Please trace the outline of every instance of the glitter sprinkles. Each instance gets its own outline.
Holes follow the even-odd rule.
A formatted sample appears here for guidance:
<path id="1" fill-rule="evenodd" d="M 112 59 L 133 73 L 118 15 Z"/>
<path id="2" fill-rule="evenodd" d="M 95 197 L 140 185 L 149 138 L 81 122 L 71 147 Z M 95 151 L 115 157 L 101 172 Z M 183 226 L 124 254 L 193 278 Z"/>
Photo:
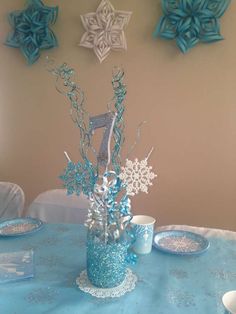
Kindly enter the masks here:
<path id="1" fill-rule="evenodd" d="M 180 290 L 173 290 L 168 292 L 167 296 L 169 303 L 176 305 L 178 307 L 192 307 L 196 305 L 195 302 L 194 295 L 191 294 L 191 293 Z"/>
<path id="2" fill-rule="evenodd" d="M 127 243 L 117 243 L 103 244 L 100 240 L 96 243 L 93 239 L 89 238 L 87 244 L 87 267 L 88 277 L 93 284 L 99 287 L 104 288 L 110 288 L 121 284 L 125 277 L 126 263 L 127 247 Z"/>
<path id="3" fill-rule="evenodd" d="M 184 270 L 175 268 L 176 269 L 171 269 L 169 272 L 171 276 L 175 277 L 177 279 L 184 279 L 188 278 L 188 273 L 185 271 Z"/>
<path id="4" fill-rule="evenodd" d="M 40 257 L 39 260 L 38 264 L 41 265 L 47 266 L 49 268 L 53 268 L 59 265 L 61 265 L 61 263 L 62 257 L 54 256 L 54 255 L 52 256 Z"/>
<path id="5" fill-rule="evenodd" d="M 49 287 L 47 288 L 41 288 L 33 290 L 32 292 L 27 295 L 25 299 L 31 304 L 48 304 L 53 303 L 58 293 L 57 291 Z"/>
<path id="6" fill-rule="evenodd" d="M 235 282 L 236 280 L 236 272 L 227 271 L 221 270 L 210 270 L 211 275 L 215 277 L 217 279 L 226 281 L 230 281 Z"/>

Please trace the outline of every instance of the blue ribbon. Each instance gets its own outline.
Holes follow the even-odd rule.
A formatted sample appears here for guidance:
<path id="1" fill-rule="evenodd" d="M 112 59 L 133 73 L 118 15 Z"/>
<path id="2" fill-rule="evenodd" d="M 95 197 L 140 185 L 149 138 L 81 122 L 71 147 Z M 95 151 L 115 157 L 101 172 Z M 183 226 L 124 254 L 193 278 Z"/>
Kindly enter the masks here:
<path id="1" fill-rule="evenodd" d="M 90 229 L 94 229 L 94 226 L 99 229 L 97 233 L 102 241 L 107 242 L 120 241 L 126 241 L 129 248 L 133 242 L 134 238 L 130 224 L 132 218 L 131 209 L 131 203 L 126 193 L 126 188 L 124 183 L 119 178 L 115 172 L 110 171 L 104 173 L 101 184 L 95 183 L 94 191 L 90 196 L 91 205 L 89 211 L 87 225 Z M 134 260 L 130 254 L 130 259 Z"/>

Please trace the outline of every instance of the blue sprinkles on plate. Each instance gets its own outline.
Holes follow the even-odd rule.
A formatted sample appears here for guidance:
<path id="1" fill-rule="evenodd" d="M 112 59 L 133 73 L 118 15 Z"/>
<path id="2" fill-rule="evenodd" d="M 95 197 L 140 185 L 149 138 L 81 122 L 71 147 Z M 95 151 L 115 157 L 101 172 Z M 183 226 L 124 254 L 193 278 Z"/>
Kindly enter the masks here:
<path id="1" fill-rule="evenodd" d="M 27 217 L 25 218 L 17 218 L 0 221 L 0 236 L 6 237 L 13 236 L 19 236 L 32 233 L 42 228 L 43 224 L 44 223 L 40 220 L 33 218 Z"/>
<path id="2" fill-rule="evenodd" d="M 193 255 L 200 254 L 204 252 L 208 249 L 210 244 L 208 240 L 204 237 L 199 234 L 191 232 L 179 230 L 167 230 L 165 231 L 157 232 L 154 236 L 153 245 L 158 249 L 164 252 L 179 255 Z"/>

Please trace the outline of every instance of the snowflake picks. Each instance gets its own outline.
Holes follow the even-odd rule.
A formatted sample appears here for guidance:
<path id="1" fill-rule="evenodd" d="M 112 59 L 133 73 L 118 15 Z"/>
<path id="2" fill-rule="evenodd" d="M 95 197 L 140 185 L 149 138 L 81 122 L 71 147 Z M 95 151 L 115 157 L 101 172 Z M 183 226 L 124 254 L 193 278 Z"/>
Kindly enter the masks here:
<path id="1" fill-rule="evenodd" d="M 152 181 L 157 175 L 153 172 L 152 171 L 152 166 L 148 166 L 148 159 L 153 151 L 153 147 L 147 157 L 143 160 L 139 161 L 137 158 L 133 161 L 126 159 L 126 164 L 124 168 L 123 166 L 119 177 L 122 181 L 123 180 L 126 185 L 127 194 L 133 196 L 141 191 L 142 192 L 148 193 L 148 186 L 152 186 Z"/>

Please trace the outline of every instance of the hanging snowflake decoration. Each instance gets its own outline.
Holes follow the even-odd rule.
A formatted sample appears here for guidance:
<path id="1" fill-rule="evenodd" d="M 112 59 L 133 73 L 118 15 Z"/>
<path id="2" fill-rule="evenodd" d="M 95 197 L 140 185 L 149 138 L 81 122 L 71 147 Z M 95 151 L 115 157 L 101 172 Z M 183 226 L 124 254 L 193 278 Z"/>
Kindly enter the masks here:
<path id="1" fill-rule="evenodd" d="M 119 176 L 120 179 L 123 180 L 126 185 L 127 193 L 129 195 L 133 195 L 137 194 L 141 191 L 142 192 L 148 193 L 148 186 L 149 186 L 153 185 L 151 181 L 158 176 L 153 172 L 152 171 L 152 166 L 148 166 L 148 158 L 145 159 L 140 161 L 136 158 L 134 162 L 128 159 L 127 158 L 125 167 L 121 167 L 121 172 Z"/>
<path id="2" fill-rule="evenodd" d="M 80 46 L 93 49 L 100 62 L 101 62 L 110 54 L 111 50 L 120 50 L 122 49 L 127 50 L 127 45 L 124 30 L 124 28 L 128 25 L 132 12 L 125 11 L 115 10 L 111 3 L 107 0 L 102 0 L 99 6 L 95 12 L 88 13 L 81 16 L 82 23 L 86 31 L 82 37 L 80 42 Z"/>
<path id="3" fill-rule="evenodd" d="M 41 0 L 29 0 L 27 6 L 24 10 L 20 11 L 19 10 L 11 12 L 9 15 L 9 22 L 12 27 L 12 30 L 8 36 L 5 43 L 8 46 L 15 48 L 19 48 L 26 59 L 30 65 L 34 63 L 39 59 L 41 50 L 50 49 L 57 46 L 58 44 L 56 37 L 54 33 L 49 26 L 55 24 L 58 16 L 58 6 L 54 7 L 50 7 L 45 5 Z"/>
<path id="4" fill-rule="evenodd" d="M 220 25 L 219 21 L 230 4 L 230 0 L 162 0 L 162 5 L 163 15 L 158 24 L 154 33 L 155 37 L 161 36 L 160 37 L 168 40 L 175 39 L 177 45 L 182 52 L 185 53 L 190 49 L 194 47 L 198 42 L 209 43 L 215 42 L 224 39 L 220 33 Z"/>

